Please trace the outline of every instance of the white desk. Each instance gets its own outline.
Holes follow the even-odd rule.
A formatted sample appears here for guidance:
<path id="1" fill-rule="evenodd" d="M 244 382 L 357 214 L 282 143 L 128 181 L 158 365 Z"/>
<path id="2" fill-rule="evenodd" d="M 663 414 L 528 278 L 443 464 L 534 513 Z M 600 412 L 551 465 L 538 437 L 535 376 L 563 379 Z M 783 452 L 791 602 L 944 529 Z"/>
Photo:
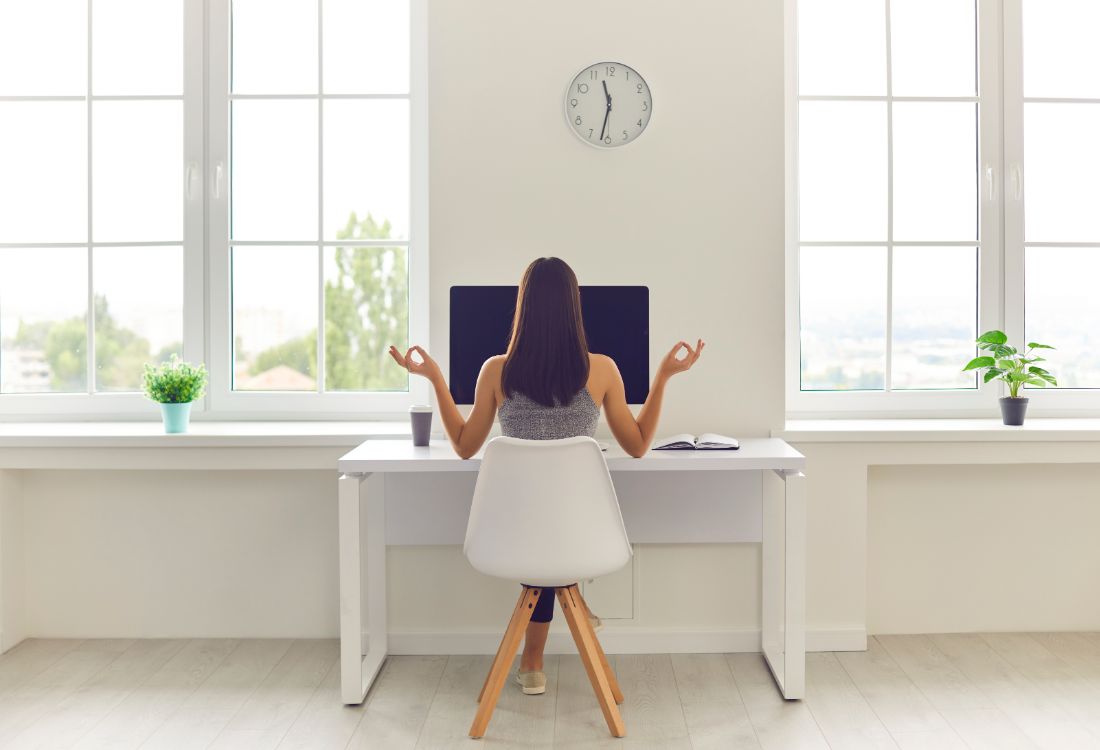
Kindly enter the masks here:
<path id="1" fill-rule="evenodd" d="M 468 460 L 459 459 L 446 442 L 434 442 L 428 447 L 414 447 L 409 440 L 368 440 L 339 459 L 339 536 L 341 691 L 344 704 L 361 704 L 387 657 L 385 473 L 476 472 L 480 467 L 480 455 Z M 776 681 L 787 700 L 803 697 L 805 677 L 805 550 L 806 500 L 804 482 L 805 457 L 778 438 L 744 439 L 738 451 L 656 451 L 636 460 L 615 447 L 605 454 L 610 472 L 711 471 L 725 472 L 774 471 L 783 481 L 782 499 L 772 501 L 766 493 L 762 527 L 762 604 L 761 647 Z M 367 563 L 366 599 L 369 635 L 365 656 L 363 645 L 363 606 L 362 564 Z M 365 498 L 366 539 L 362 538 L 360 520 Z"/>

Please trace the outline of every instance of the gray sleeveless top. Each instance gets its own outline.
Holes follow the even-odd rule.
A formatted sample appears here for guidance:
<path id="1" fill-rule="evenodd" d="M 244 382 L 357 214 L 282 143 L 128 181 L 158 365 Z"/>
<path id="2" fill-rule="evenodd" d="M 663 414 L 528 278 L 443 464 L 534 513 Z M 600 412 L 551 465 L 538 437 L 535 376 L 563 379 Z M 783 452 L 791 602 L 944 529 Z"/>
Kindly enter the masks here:
<path id="1" fill-rule="evenodd" d="M 583 435 L 594 436 L 599 417 L 599 410 L 585 385 L 568 404 L 548 407 L 538 403 L 520 393 L 505 397 L 499 409 L 498 414 L 503 436 L 535 440 L 558 439 Z"/>

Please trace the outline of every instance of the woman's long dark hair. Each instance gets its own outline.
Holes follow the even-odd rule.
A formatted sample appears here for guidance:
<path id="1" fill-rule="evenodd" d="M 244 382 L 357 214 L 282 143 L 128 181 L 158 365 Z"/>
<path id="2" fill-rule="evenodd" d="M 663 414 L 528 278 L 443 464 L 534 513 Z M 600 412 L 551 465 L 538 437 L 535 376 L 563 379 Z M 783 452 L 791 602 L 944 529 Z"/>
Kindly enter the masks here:
<path id="1" fill-rule="evenodd" d="M 502 375 L 502 387 L 506 397 L 518 392 L 544 406 L 567 405 L 587 383 L 590 367 L 589 357 L 581 310 L 579 286 L 573 270 L 561 258 L 537 258 L 525 270 L 518 290 L 516 310 Z"/>

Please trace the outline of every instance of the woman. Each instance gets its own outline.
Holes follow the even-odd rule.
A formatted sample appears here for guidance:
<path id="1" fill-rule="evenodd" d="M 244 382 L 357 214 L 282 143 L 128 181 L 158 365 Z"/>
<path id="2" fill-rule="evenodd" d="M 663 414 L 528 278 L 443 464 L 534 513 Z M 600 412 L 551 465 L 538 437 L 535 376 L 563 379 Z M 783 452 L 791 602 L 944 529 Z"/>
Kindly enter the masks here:
<path id="1" fill-rule="evenodd" d="M 700 339 L 694 348 L 681 340 L 663 357 L 646 400 L 636 419 L 627 404 L 623 380 L 614 362 L 608 356 L 588 352 L 582 316 L 578 283 L 572 268 L 558 258 L 538 258 L 528 266 L 520 283 L 511 337 L 505 354 L 490 358 L 483 365 L 476 384 L 474 404 L 468 418 L 463 420 L 437 363 L 420 346 L 413 346 L 403 355 L 392 345 L 389 351 L 394 360 L 411 373 L 428 378 L 434 388 L 442 423 L 458 456 L 469 458 L 482 447 L 499 412 L 502 434 L 525 439 L 552 439 L 594 434 L 602 407 L 613 435 L 626 452 L 636 458 L 645 454 L 655 435 L 666 384 L 673 375 L 692 368 L 706 344 Z M 555 596 L 540 596 L 527 631 L 517 679 L 526 695 L 546 692 L 543 658 Z M 412 358 L 414 352 L 422 359 L 418 362 Z"/>

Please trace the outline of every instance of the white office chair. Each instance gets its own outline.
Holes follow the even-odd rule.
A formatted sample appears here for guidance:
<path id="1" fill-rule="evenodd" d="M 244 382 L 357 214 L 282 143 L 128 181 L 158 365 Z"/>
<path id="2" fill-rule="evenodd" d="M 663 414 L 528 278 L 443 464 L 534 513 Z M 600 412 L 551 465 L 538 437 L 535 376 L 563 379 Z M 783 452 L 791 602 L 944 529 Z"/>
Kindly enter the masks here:
<path id="1" fill-rule="evenodd" d="M 614 572 L 628 563 L 632 554 L 615 492 L 599 443 L 584 436 L 555 440 L 525 440 L 499 436 L 488 443 L 478 475 L 463 550 L 472 567 L 485 574 L 516 581 L 524 586 L 479 697 L 480 705 L 469 733 L 472 738 L 483 737 L 542 588 L 556 587 L 559 602 L 612 735 L 625 737 L 625 728 L 617 705 L 623 701 L 622 693 L 587 616 L 587 610 L 576 582 Z"/>

